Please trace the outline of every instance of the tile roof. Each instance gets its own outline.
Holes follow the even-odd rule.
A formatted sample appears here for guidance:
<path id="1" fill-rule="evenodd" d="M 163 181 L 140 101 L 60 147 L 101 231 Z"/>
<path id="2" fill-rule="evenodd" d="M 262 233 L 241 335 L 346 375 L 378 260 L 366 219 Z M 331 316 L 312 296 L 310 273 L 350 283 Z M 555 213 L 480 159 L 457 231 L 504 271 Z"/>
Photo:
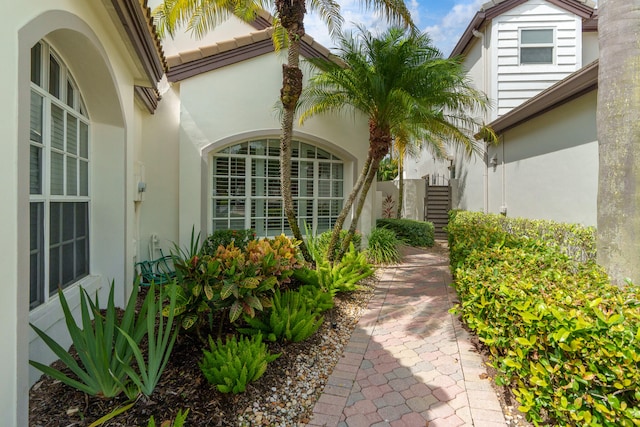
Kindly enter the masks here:
<path id="1" fill-rule="evenodd" d="M 193 50 L 183 51 L 178 54 L 167 58 L 167 63 L 169 67 L 167 74 L 169 81 L 174 82 L 180 81 L 190 77 L 274 51 L 272 39 L 273 27 L 267 27 L 242 36 L 198 48 Z M 330 58 L 330 50 L 318 43 L 309 34 L 302 37 L 301 50 L 301 55 L 308 58 L 313 57 L 319 57 Z"/>

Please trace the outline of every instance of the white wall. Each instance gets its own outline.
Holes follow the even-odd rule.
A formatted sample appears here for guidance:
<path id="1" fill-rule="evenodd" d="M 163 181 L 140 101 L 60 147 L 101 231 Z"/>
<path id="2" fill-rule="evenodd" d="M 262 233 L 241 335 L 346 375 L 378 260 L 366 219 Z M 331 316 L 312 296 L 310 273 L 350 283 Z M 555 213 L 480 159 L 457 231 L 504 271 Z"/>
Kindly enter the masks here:
<path id="1" fill-rule="evenodd" d="M 489 211 L 497 214 L 502 206 L 506 207 L 508 216 L 552 220 L 590 225 L 596 225 L 598 153 L 595 124 L 596 99 L 597 93 L 593 91 L 550 112 L 540 116 L 504 133 L 502 144 L 490 150 L 490 156 L 497 155 L 498 166 L 489 168 Z M 466 200 L 466 210 L 481 210 L 481 206 Z"/>
<path id="2" fill-rule="evenodd" d="M 178 228 L 179 206 L 179 175 L 180 157 L 179 150 L 180 110 L 180 85 L 174 85 L 162 94 L 162 99 L 154 115 L 144 117 L 143 147 L 140 159 L 144 167 L 144 181 L 148 185 L 137 207 L 140 213 L 138 247 L 140 260 L 160 257 L 159 250 L 154 255 L 149 254 L 149 244 L 152 234 L 157 235 L 158 239 L 158 246 L 165 255 L 169 254 L 173 246 L 173 242 L 178 242 L 179 238 Z"/>
<path id="3" fill-rule="evenodd" d="M 595 60 L 599 58 L 599 51 L 598 32 L 583 32 L 582 37 L 582 48 L 583 66 L 587 65 Z"/>
<path id="4" fill-rule="evenodd" d="M 0 133 L 4 148 L 0 161 L 0 178 L 4 184 L 1 194 L 0 216 L 3 220 L 0 232 L 0 266 L 3 272 L 4 285 L 0 291 L 1 350 L 0 383 L 0 426 L 24 426 L 28 424 L 28 389 L 38 375 L 28 367 L 29 357 L 49 364 L 53 357 L 34 336 L 28 325 L 30 321 L 36 323 L 64 345 L 69 343 L 61 317 L 57 297 L 29 312 L 29 143 L 29 80 L 30 48 L 43 37 L 53 45 L 73 74 L 85 101 L 92 124 L 90 137 L 92 153 L 90 231 L 91 275 L 81 282 L 91 290 L 104 289 L 113 278 L 118 286 L 116 294 L 118 303 L 124 302 L 132 275 L 133 205 L 128 187 L 136 130 L 133 85 L 139 78 L 134 62 L 124 47 L 118 31 L 101 2 L 85 2 L 54 0 L 30 0 L 13 4 L 0 31 L 4 41 L 0 46 L 0 53 L 7 63 L 0 71 L 4 83 L 0 91 Z M 77 302 L 78 287 L 74 285 L 65 291 L 73 306 Z"/>
<path id="5" fill-rule="evenodd" d="M 404 179 L 404 198 L 403 203 L 402 218 L 424 221 L 424 201 L 426 192 L 425 179 Z M 377 193 L 376 200 L 375 218 L 383 218 L 383 204 L 387 195 L 391 195 L 393 199 L 393 213 L 392 217 L 396 218 L 399 189 L 399 179 L 387 181 L 376 182 L 376 189 Z"/>
<path id="6" fill-rule="evenodd" d="M 281 85 L 281 67 L 286 58 L 285 52 L 264 55 L 187 79 L 180 83 L 181 112 L 180 116 L 179 181 L 179 234 L 182 244 L 188 243 L 193 225 L 197 231 L 208 229 L 209 190 L 208 169 L 209 153 L 218 150 L 227 145 L 255 137 L 265 137 L 280 138 L 280 122 L 275 108 Z M 366 156 L 368 145 L 368 123 L 363 117 L 346 114 L 342 116 L 324 116 L 311 119 L 304 126 L 294 125 L 294 138 L 323 147 L 337 155 L 345 161 L 345 194 L 349 192 Z M 361 231 L 368 231 L 373 221 L 373 213 L 368 205 L 359 227 Z"/>

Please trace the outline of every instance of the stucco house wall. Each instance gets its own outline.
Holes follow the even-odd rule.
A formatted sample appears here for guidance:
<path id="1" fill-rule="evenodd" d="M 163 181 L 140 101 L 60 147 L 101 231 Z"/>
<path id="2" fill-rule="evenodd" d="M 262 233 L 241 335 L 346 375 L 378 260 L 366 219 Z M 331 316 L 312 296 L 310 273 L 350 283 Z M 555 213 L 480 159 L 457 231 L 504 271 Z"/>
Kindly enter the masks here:
<path id="1" fill-rule="evenodd" d="M 281 72 L 284 54 L 280 52 L 266 54 L 180 81 L 180 154 L 179 181 L 180 205 L 179 233 L 181 242 L 188 242 L 193 226 L 207 233 L 211 231 L 211 202 L 210 155 L 227 146 L 251 139 L 262 138 L 280 139 L 280 123 L 276 108 L 276 103 L 281 85 Z M 341 116 L 319 116 L 308 121 L 302 126 L 295 124 L 293 138 L 325 149 L 343 160 L 345 167 L 345 196 L 350 191 L 367 153 L 368 142 L 367 121 L 363 116 L 345 114 Z M 369 230 L 372 219 L 363 215 L 361 222 L 363 229 Z"/>
<path id="2" fill-rule="evenodd" d="M 510 216 L 552 220 L 590 225 L 596 225 L 596 208 L 598 177 L 598 148 L 595 125 L 597 90 L 585 95 L 502 133 L 500 146 L 490 148 L 489 156 L 496 159 L 498 165 L 489 167 L 489 212 L 505 211 Z"/>
<path id="3" fill-rule="evenodd" d="M 147 248 L 152 236 L 157 236 L 158 245 L 166 254 L 174 241 L 183 247 L 189 243 L 192 230 L 204 236 L 212 232 L 212 155 L 229 146 L 250 140 L 261 139 L 279 140 L 281 129 L 280 117 L 277 108 L 282 80 L 282 64 L 286 62 L 286 50 L 275 52 L 267 29 L 269 15 L 261 15 L 254 23 L 248 24 L 231 19 L 199 40 L 184 31 L 163 40 L 165 52 L 175 52 L 166 56 L 169 66 L 167 86 L 161 85 L 163 99 L 156 113 L 151 129 L 145 132 L 144 171 L 150 184 L 165 182 L 156 189 L 150 187 L 146 193 L 140 223 L 140 251 L 143 258 L 151 257 Z M 344 162 L 344 196 L 349 194 L 367 154 L 368 140 L 368 121 L 360 114 L 346 113 L 338 115 L 327 115 L 315 117 L 300 125 L 295 121 L 293 139 L 327 150 Z M 307 35 L 303 39 L 301 63 L 306 80 L 312 71 L 304 62 L 307 56 L 328 55 L 326 50 Z M 373 210 L 374 194 L 370 194 L 358 228 L 368 231 L 375 220 Z M 155 211 L 164 206 L 174 210 L 160 218 Z M 169 182 L 174 172 L 178 178 L 173 184 Z M 171 126 L 174 122 L 178 123 L 177 129 Z"/>
<path id="4" fill-rule="evenodd" d="M 0 266 L 4 274 L 0 297 L 1 329 L 0 370 L 0 424 L 4 426 L 24 426 L 28 424 L 28 389 L 41 374 L 28 366 L 29 358 L 50 364 L 55 358 L 30 329 L 29 322 L 34 323 L 66 347 L 70 342 L 63 321 L 57 295 L 45 295 L 43 303 L 30 310 L 30 183 L 30 102 L 31 48 L 42 39 L 53 48 L 72 75 L 83 98 L 89 119 L 90 185 L 89 220 L 89 275 L 64 290 L 73 310 L 77 311 L 80 284 L 91 293 L 99 292 L 105 302 L 108 285 L 113 279 L 116 285 L 116 302 L 122 304 L 131 290 L 136 252 L 134 242 L 135 213 L 134 202 L 136 195 L 132 165 L 138 149 L 142 117 L 149 114 L 146 102 L 137 93 L 152 93 L 135 87 L 139 85 L 153 88 L 156 82 L 152 66 L 139 57 L 116 11 L 122 10 L 124 2 L 30 1 L 14 3 L 7 11 L 6 21 L 0 30 L 4 41 L 0 46 L 0 53 L 9 62 L 0 72 L 5 83 L 0 91 L 0 125 L 4 150 L 0 160 L 0 177 L 3 183 L 0 215 L 3 219 L 0 235 Z M 134 16 L 145 18 L 145 13 L 138 2 L 133 2 Z M 160 64 L 159 49 L 150 58 Z M 48 163 L 43 163 L 43 174 L 48 174 Z M 132 15 L 124 14 L 122 19 L 129 19 Z"/>

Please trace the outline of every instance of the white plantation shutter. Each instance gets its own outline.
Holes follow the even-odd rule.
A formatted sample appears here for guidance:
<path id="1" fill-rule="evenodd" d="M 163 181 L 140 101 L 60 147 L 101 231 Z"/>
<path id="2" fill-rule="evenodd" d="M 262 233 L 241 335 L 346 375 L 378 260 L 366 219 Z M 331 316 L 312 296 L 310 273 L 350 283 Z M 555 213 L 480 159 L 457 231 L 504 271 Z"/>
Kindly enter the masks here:
<path id="1" fill-rule="evenodd" d="M 82 99 L 67 67 L 55 54 L 48 44 L 42 41 L 32 48 L 31 62 L 30 156 L 30 307 L 34 308 L 43 303 L 61 287 L 69 286 L 89 274 L 89 218 L 90 190 L 89 177 L 90 171 L 89 122 L 86 116 Z"/>
<path id="2" fill-rule="evenodd" d="M 288 222 L 285 218 L 280 188 L 279 141 L 271 139 L 244 142 L 228 147 L 212 155 L 211 163 L 211 231 L 223 229 L 252 229 L 260 236 L 265 237 L 291 233 Z M 306 224 L 318 232 L 326 231 L 332 227 L 343 205 L 344 199 L 344 168 L 343 161 L 322 148 L 298 141 L 292 141 L 292 193 L 301 229 Z"/>

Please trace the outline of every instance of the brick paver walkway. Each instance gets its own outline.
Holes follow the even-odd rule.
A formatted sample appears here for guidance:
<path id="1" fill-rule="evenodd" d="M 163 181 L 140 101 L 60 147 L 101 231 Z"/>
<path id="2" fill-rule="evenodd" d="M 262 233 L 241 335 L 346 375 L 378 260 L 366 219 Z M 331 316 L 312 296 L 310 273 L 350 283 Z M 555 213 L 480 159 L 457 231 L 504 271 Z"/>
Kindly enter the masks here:
<path id="1" fill-rule="evenodd" d="M 402 264 L 382 270 L 379 274 L 380 279 L 373 297 L 355 329 L 339 363 L 335 367 L 322 394 L 314 408 L 313 417 L 307 426 L 337 426 L 341 427 L 380 426 L 434 427 L 457 426 L 495 427 L 507 425 L 497 398 L 487 377 L 481 356 L 475 352 L 468 335 L 456 318 L 448 312 L 456 298 L 455 291 L 449 285 L 451 281 L 447 259 L 415 249 L 408 249 Z"/>

